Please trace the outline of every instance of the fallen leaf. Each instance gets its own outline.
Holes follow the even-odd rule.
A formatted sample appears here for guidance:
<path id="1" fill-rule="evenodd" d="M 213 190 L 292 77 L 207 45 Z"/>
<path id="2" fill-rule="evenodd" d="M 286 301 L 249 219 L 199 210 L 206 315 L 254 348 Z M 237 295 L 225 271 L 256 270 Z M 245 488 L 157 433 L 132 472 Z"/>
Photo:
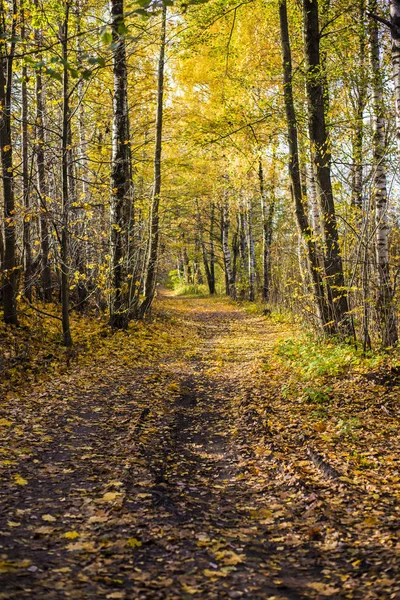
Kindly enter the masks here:
<path id="1" fill-rule="evenodd" d="M 134 548 L 142 546 L 142 542 L 138 540 L 135 538 L 129 538 L 127 541 L 127 545 L 132 548 Z"/>
<path id="2" fill-rule="evenodd" d="M 51 534 L 55 531 L 53 527 L 47 526 L 41 526 L 34 530 L 34 533 L 40 535 L 46 535 Z"/>
<path id="3" fill-rule="evenodd" d="M 213 578 L 222 577 L 226 577 L 227 573 L 224 573 L 220 571 L 216 570 L 211 570 L 205 569 L 204 568 L 203 573 L 206 577 Z"/>
<path id="4" fill-rule="evenodd" d="M 28 484 L 28 480 L 27 480 L 18 474 L 17 474 L 15 475 L 14 476 L 14 483 L 18 485 L 24 486 Z"/>
<path id="5" fill-rule="evenodd" d="M 309 587 L 315 590 L 319 593 L 324 596 L 331 596 L 338 593 L 339 589 L 338 588 L 334 588 L 329 585 L 323 583 L 317 582 L 313 582 L 315 583 L 309 583 L 308 586 Z"/>
<path id="6" fill-rule="evenodd" d="M 199 593 L 200 591 L 199 589 L 195 588 L 192 586 L 185 584 L 187 583 L 182 583 L 182 587 L 183 591 L 189 594 L 193 594 L 192 595 Z"/>
<path id="7" fill-rule="evenodd" d="M 74 531 L 69 531 L 65 533 L 64 532 L 64 537 L 68 539 L 74 539 L 78 538 L 80 534 L 78 532 Z"/>
<path id="8" fill-rule="evenodd" d="M 120 494 L 116 492 L 106 492 L 103 496 L 101 500 L 101 502 L 111 502 L 115 500 Z"/>
<path id="9" fill-rule="evenodd" d="M 68 544 L 67 549 L 69 551 L 78 551 L 95 552 L 95 546 L 94 542 L 78 542 L 76 543 L 72 543 Z"/>

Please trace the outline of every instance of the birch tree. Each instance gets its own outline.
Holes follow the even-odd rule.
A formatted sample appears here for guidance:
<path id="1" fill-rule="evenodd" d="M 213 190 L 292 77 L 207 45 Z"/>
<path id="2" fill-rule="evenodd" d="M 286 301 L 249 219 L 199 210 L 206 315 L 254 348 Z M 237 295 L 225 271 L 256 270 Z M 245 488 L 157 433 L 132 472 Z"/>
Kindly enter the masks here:
<path id="1" fill-rule="evenodd" d="M 373 198 L 375 205 L 375 231 L 376 255 L 379 287 L 378 292 L 377 308 L 381 329 L 383 347 L 391 347 L 397 342 L 398 336 L 396 318 L 393 303 L 393 286 L 391 278 L 389 258 L 389 241 L 390 227 L 388 221 L 388 199 L 386 169 L 386 129 L 383 90 L 379 44 L 378 25 L 375 19 L 369 19 L 369 37 L 371 68 L 371 79 L 373 110 L 373 157 L 374 161 L 373 170 Z M 375 13 L 376 7 L 376 0 L 370 0 L 369 5 L 370 12 Z"/>
<path id="2" fill-rule="evenodd" d="M 112 285 L 110 309 L 110 323 L 113 328 L 126 328 L 129 319 L 128 308 L 124 299 L 126 292 L 123 288 L 124 282 L 124 249 L 124 241 L 129 225 L 126 220 L 126 207 L 130 185 L 130 146 L 127 83 L 127 68 L 125 38 L 124 0 L 111 0 L 110 4 L 113 57 L 113 111 L 112 134 L 111 183 L 111 279 Z"/>
<path id="3" fill-rule="evenodd" d="M 162 150 L 163 115 L 164 82 L 165 60 L 166 36 L 166 23 L 167 9 L 164 3 L 161 10 L 161 20 L 160 47 L 158 65 L 157 99 L 156 118 L 156 128 L 154 156 L 154 182 L 151 206 L 150 225 L 150 235 L 147 264 L 145 276 L 144 295 L 145 296 L 140 308 L 140 313 L 143 317 L 150 308 L 154 298 L 157 272 L 159 242 L 160 234 L 159 211 L 161 191 L 162 170 L 161 166 Z"/>
<path id="4" fill-rule="evenodd" d="M 281 43 L 283 70 L 284 100 L 287 124 L 289 156 L 289 173 L 291 185 L 291 193 L 294 201 L 296 218 L 299 229 L 306 243 L 310 270 L 313 283 L 313 293 L 318 311 L 320 321 L 324 327 L 329 323 L 329 318 L 322 279 L 312 230 L 304 207 L 300 169 L 297 123 L 293 95 L 292 62 L 290 41 L 288 24 L 286 0 L 280 0 L 279 9 L 281 37 Z"/>

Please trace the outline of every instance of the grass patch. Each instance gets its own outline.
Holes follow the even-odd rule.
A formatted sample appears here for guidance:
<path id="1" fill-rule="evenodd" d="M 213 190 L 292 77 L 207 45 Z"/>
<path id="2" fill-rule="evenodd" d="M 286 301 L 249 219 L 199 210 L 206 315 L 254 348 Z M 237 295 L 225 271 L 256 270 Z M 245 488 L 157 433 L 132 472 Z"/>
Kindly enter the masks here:
<path id="1" fill-rule="evenodd" d="M 178 284 L 174 286 L 174 291 L 175 295 L 180 296 L 205 297 L 208 295 L 208 290 L 206 285 L 190 284 Z"/>
<path id="2" fill-rule="evenodd" d="M 279 343 L 275 349 L 277 356 L 283 364 L 292 368 L 300 379 L 310 381 L 325 378 L 338 377 L 346 374 L 351 370 L 362 368 L 369 370 L 377 367 L 388 358 L 377 352 L 372 352 L 364 356 L 362 350 L 348 344 L 336 341 L 317 340 L 304 336 L 297 339 L 292 338 Z"/>
<path id="3" fill-rule="evenodd" d="M 274 323 L 283 324 L 293 324 L 295 321 L 293 314 L 288 311 L 282 310 L 278 310 L 277 308 L 271 307 L 261 302 L 239 302 L 239 305 L 243 307 L 246 313 L 250 315 L 260 316 L 264 316 Z"/>

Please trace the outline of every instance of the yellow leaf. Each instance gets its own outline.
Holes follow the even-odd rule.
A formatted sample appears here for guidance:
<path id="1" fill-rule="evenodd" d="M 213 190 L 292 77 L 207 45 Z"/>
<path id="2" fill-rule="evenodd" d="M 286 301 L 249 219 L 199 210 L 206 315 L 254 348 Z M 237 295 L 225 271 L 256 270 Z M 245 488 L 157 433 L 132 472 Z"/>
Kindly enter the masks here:
<path id="1" fill-rule="evenodd" d="M 223 550 L 223 551 L 216 553 L 215 556 L 218 561 L 222 561 L 225 565 L 236 565 L 240 563 L 245 559 L 245 555 L 243 554 L 236 554 L 235 552 L 231 551 Z"/>
<path id="2" fill-rule="evenodd" d="M 96 516 L 97 515 L 93 516 L 88 519 L 88 523 L 92 524 L 95 523 L 102 523 L 107 521 L 109 517 L 107 516 L 102 516 L 100 515 Z"/>
<path id="3" fill-rule="evenodd" d="M 377 518 L 375 517 L 368 517 L 364 519 L 364 524 L 368 527 L 375 527 L 378 523 L 379 522 Z"/>
<path id="4" fill-rule="evenodd" d="M 67 549 L 69 551 L 77 551 L 96 552 L 94 542 L 78 542 L 76 543 L 72 543 L 68 544 Z"/>
<path id="5" fill-rule="evenodd" d="M 252 509 L 250 510 L 250 514 L 252 518 L 271 519 L 273 516 L 273 512 L 266 508 L 262 507 L 257 509 Z"/>
<path id="6" fill-rule="evenodd" d="M 17 527 L 21 525 L 21 523 L 20 522 L 8 521 L 7 520 L 7 525 L 10 527 Z"/>
<path id="7" fill-rule="evenodd" d="M 115 500 L 119 494 L 116 492 L 108 492 L 104 494 L 101 500 L 103 502 L 111 502 Z"/>
<path id="8" fill-rule="evenodd" d="M 129 538 L 127 541 L 127 545 L 132 548 L 138 547 L 142 546 L 142 542 L 138 540 L 135 538 Z"/>
<path id="9" fill-rule="evenodd" d="M 16 569 L 21 568 L 26 568 L 30 566 L 31 562 L 29 559 L 24 559 L 20 561 L 14 561 L 8 560 L 0 561 L 0 574 L 2 574 L 10 572 L 14 572 Z"/>
<path id="10" fill-rule="evenodd" d="M 55 522 L 56 520 L 57 519 L 53 516 L 49 514 L 42 515 L 42 520 L 49 522 Z"/>
<path id="11" fill-rule="evenodd" d="M 15 484 L 24 486 L 28 484 L 28 481 L 18 474 L 14 475 L 14 480 Z"/>
<path id="12" fill-rule="evenodd" d="M 340 589 L 334 588 L 332 587 L 323 583 L 317 582 L 313 583 L 307 584 L 309 588 L 310 587 L 315 590 L 319 593 L 324 596 L 331 596 L 338 593 Z"/>
<path id="13" fill-rule="evenodd" d="M 189 594 L 193 594 L 192 595 L 199 593 L 200 590 L 184 583 L 182 583 L 182 587 L 183 591 Z"/>
<path id="14" fill-rule="evenodd" d="M 227 573 L 224 573 L 220 571 L 215 570 L 211 570 L 206 569 L 202 571 L 204 572 L 203 573 L 206 577 L 213 578 L 222 577 L 226 577 Z"/>
<path id="15" fill-rule="evenodd" d="M 1 418 L 0 421 L 0 426 L 4 426 L 9 427 L 12 425 L 12 422 L 4 418 Z"/>
<path id="16" fill-rule="evenodd" d="M 46 535 L 51 534 L 54 532 L 54 528 L 49 526 L 42 526 L 35 529 L 34 533 L 38 535 Z"/>
<path id="17" fill-rule="evenodd" d="M 64 534 L 64 536 L 65 538 L 70 539 L 74 539 L 78 538 L 80 534 L 78 532 L 74 531 L 69 531 Z"/>

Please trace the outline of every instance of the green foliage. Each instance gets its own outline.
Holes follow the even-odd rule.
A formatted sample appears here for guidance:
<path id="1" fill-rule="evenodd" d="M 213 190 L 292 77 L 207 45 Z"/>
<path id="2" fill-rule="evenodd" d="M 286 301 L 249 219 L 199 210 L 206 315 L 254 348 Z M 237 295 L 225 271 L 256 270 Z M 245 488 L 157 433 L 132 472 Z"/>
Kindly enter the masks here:
<path id="1" fill-rule="evenodd" d="M 186 284 L 182 283 L 174 288 L 175 294 L 179 296 L 200 296 L 202 297 L 208 295 L 207 287 L 206 285 L 192 284 Z"/>
<path id="2" fill-rule="evenodd" d="M 339 435 L 345 438 L 354 439 L 352 440 L 358 439 L 358 431 L 361 426 L 360 420 L 355 417 L 351 417 L 343 416 L 338 422 L 336 428 Z"/>
<path id="3" fill-rule="evenodd" d="M 293 314 L 289 311 L 281 307 L 270 306 L 260 301 L 258 302 L 249 302 L 241 303 L 244 307 L 245 312 L 250 315 L 263 316 L 267 317 L 271 322 L 279 324 L 289 324 L 293 323 Z"/>
<path id="4" fill-rule="evenodd" d="M 244 308 L 246 313 L 250 315 L 259 315 L 261 316 L 266 307 L 260 302 L 247 302 L 249 303 L 245 303 Z"/>
<path id="5" fill-rule="evenodd" d="M 200 297 L 208 295 L 208 290 L 206 285 L 200 284 L 185 283 L 180 276 L 178 270 L 174 269 L 169 272 L 165 284 L 169 289 L 173 289 L 177 296 L 200 296 Z"/>
<path id="6" fill-rule="evenodd" d="M 331 389 L 326 386 L 319 388 L 306 388 L 304 391 L 309 401 L 314 404 L 318 404 L 322 405 L 326 404 L 330 402 L 330 395 Z"/>
<path id="7" fill-rule="evenodd" d="M 173 289 L 179 285 L 180 283 L 180 279 L 179 274 L 177 269 L 174 269 L 169 272 L 167 277 L 164 283 L 165 283 L 166 287 Z"/>
<path id="8" fill-rule="evenodd" d="M 302 379 L 312 380 L 321 377 L 332 377 L 344 374 L 351 368 L 360 365 L 363 359 L 361 351 L 348 344 L 338 342 L 336 344 L 324 341 L 316 341 L 310 338 L 305 337 L 297 339 L 292 338 L 278 344 L 277 349 L 277 354 L 284 362 L 289 364 L 294 367 Z"/>

